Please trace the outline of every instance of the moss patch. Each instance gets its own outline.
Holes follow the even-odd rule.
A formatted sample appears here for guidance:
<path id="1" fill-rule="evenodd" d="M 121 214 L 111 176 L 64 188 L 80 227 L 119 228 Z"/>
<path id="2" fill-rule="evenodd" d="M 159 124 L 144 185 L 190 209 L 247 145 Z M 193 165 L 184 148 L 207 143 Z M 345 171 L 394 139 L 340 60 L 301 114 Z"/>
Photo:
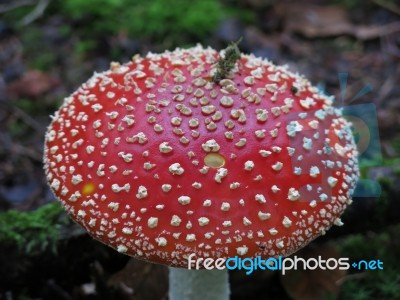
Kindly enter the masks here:
<path id="1" fill-rule="evenodd" d="M 360 270 L 350 269 L 349 274 L 342 287 L 342 291 L 339 299 L 399 299 L 400 273 L 400 266 L 398 262 L 398 258 L 400 254 L 400 225 L 396 225 L 381 233 L 371 233 L 367 236 L 359 234 L 348 236 L 341 244 L 341 253 L 342 257 L 349 257 L 351 262 L 362 260 L 379 260 L 383 262 L 383 270 Z"/>
<path id="2" fill-rule="evenodd" d="M 42 251 L 49 249 L 56 252 L 56 244 L 59 238 L 61 224 L 66 221 L 61 220 L 61 217 L 64 212 L 62 208 L 58 203 L 54 202 L 43 206 L 35 211 L 29 212 L 23 212 L 12 210 L 0 214 L 0 244 L 17 247 L 21 251 L 27 254 L 33 254 L 38 251 Z"/>

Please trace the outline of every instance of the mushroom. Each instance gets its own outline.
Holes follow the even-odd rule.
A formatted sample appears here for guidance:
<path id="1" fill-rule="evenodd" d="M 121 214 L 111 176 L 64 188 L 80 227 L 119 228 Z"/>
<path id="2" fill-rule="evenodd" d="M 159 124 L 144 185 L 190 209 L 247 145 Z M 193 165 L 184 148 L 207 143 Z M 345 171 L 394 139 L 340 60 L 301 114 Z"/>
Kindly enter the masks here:
<path id="1" fill-rule="evenodd" d="M 146 57 L 134 56 L 130 62 L 123 64 L 112 62 L 109 71 L 97 73 L 66 99 L 52 119 L 45 138 L 44 166 L 49 185 L 70 216 L 88 231 L 91 236 L 122 253 L 147 261 L 171 266 L 171 299 L 190 299 L 184 290 L 190 289 L 188 281 L 207 280 L 213 282 L 216 289 L 200 286 L 200 292 L 224 293 L 221 299 L 228 298 L 227 271 L 188 271 L 188 258 L 226 259 L 237 256 L 244 258 L 288 256 L 322 234 L 334 224 L 341 225 L 340 215 L 350 203 L 359 173 L 356 147 L 351 130 L 351 124 L 343 118 L 341 110 L 333 106 L 333 99 L 322 94 L 303 77 L 290 71 L 284 66 L 276 66 L 265 59 L 239 53 L 234 61 L 226 62 L 230 48 L 220 52 L 199 46 L 188 49 L 179 49 L 158 54 L 149 53 Z M 203 294 L 200 299 L 211 299 Z"/>

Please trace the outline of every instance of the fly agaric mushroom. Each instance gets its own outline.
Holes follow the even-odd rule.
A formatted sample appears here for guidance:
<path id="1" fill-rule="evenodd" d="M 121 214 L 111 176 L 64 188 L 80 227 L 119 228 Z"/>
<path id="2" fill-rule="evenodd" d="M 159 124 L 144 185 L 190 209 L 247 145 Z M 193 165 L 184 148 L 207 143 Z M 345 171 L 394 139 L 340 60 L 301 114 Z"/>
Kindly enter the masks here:
<path id="1" fill-rule="evenodd" d="M 198 47 L 136 57 L 126 64 L 112 63 L 109 71 L 95 74 L 65 101 L 53 118 L 46 135 L 44 160 L 47 179 L 53 192 L 73 219 L 85 228 L 91 236 L 121 252 L 143 260 L 175 267 L 188 268 L 188 256 L 194 254 L 196 258 L 263 257 L 287 256 L 305 245 L 335 224 L 341 225 L 340 216 L 351 200 L 358 176 L 357 152 L 350 125 L 342 116 L 341 111 L 333 106 L 332 99 L 322 94 L 304 78 L 266 60 L 250 55 L 238 54 L 234 61 L 226 61 L 229 49 L 220 52 Z M 184 273 L 182 281 L 181 285 L 187 288 Z M 204 272 L 188 271 L 205 277 Z"/>

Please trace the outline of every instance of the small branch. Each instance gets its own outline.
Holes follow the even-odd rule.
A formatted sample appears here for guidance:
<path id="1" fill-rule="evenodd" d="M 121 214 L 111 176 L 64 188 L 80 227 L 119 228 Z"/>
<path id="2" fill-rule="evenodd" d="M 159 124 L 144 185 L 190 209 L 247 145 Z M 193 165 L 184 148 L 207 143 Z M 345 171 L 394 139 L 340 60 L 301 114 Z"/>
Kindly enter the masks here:
<path id="1" fill-rule="evenodd" d="M 32 117 L 24 111 L 21 109 L 13 105 L 12 110 L 16 116 L 25 122 L 25 123 L 36 131 L 40 133 L 44 132 L 45 131 L 45 127 L 38 122 Z"/>
<path id="2" fill-rule="evenodd" d="M 375 4 L 380 6 L 396 14 L 400 15 L 400 7 L 396 5 L 393 3 L 382 0 L 371 0 L 371 2 L 375 3 Z"/>
<path id="3" fill-rule="evenodd" d="M 49 4 L 50 2 L 50 0 L 39 0 L 39 1 L 33 11 L 32 11 L 23 18 L 20 23 L 24 26 L 28 25 L 37 19 L 42 16 L 45 10 Z"/>
<path id="4" fill-rule="evenodd" d="M 26 6 L 34 4 L 37 1 L 33 0 L 22 0 L 18 1 L 13 1 L 10 3 L 0 5 L 0 14 L 3 13 L 10 11 L 23 6 Z"/>
<path id="5" fill-rule="evenodd" d="M 240 38 L 237 42 L 233 42 L 226 48 L 225 53 L 225 57 L 218 60 L 217 65 L 217 69 L 215 73 L 212 78 L 213 81 L 217 83 L 226 77 L 234 67 L 237 60 L 241 58 L 241 53 L 237 45 L 241 42 L 242 38 Z"/>
<path id="6" fill-rule="evenodd" d="M 23 146 L 19 144 L 13 143 L 10 150 L 13 153 L 17 154 L 21 156 L 25 156 L 30 158 L 38 162 L 42 162 L 43 158 L 43 154 L 39 152 L 34 149 Z"/>
<path id="7" fill-rule="evenodd" d="M 12 114 L 14 116 L 20 119 L 26 124 L 36 131 L 42 134 L 46 129 L 46 126 L 43 125 L 38 122 L 35 118 L 31 116 L 23 110 L 15 105 L 11 104 L 8 100 L 9 99 L 1 100 L 0 98 L 0 110 L 2 110 Z"/>

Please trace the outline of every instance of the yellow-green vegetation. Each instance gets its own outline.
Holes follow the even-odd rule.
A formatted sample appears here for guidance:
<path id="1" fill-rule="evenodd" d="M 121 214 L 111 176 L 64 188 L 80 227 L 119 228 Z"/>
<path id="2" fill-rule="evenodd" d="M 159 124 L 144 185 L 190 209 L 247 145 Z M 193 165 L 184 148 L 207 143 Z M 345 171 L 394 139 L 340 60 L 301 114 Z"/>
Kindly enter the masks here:
<path id="1" fill-rule="evenodd" d="M 193 0 L 189 2 L 185 0 L 139 0 L 135 1 L 123 0 L 69 0 L 67 1 L 56 1 L 60 6 L 59 10 L 64 12 L 65 15 L 83 24 L 83 28 L 92 36 L 107 33 L 127 32 L 131 38 L 153 40 L 162 43 L 167 46 L 175 46 L 184 44 L 191 40 L 199 40 L 203 39 L 214 30 L 224 13 L 224 11 L 219 1 L 215 0 Z"/>
<path id="2" fill-rule="evenodd" d="M 43 206 L 34 211 L 28 212 L 22 212 L 15 210 L 11 210 L 0 214 L 0 243 L 4 246 L 15 247 L 20 251 L 24 252 L 27 254 L 33 254 L 38 251 L 41 252 L 48 249 L 56 252 L 56 245 L 60 235 L 60 228 L 62 223 L 66 221 L 61 218 L 64 212 L 60 204 L 55 202 Z"/>

